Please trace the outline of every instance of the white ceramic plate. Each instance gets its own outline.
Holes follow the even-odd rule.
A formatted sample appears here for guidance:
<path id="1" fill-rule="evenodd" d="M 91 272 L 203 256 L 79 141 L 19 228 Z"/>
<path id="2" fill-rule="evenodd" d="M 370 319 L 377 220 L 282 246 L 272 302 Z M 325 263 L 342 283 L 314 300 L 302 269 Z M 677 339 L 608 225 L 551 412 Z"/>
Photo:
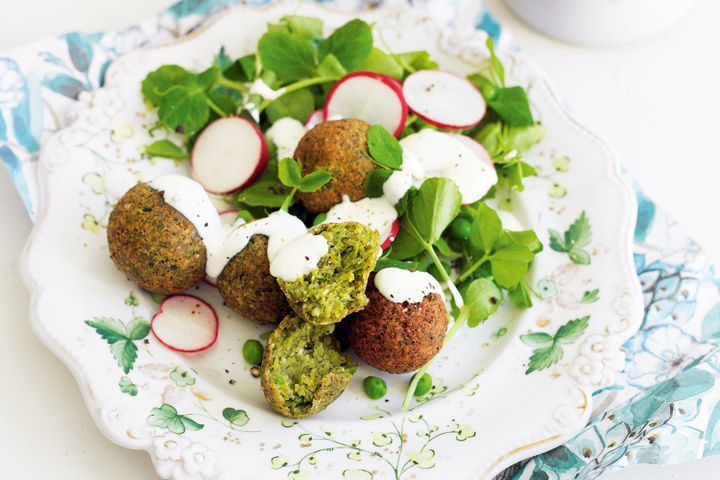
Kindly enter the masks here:
<path id="1" fill-rule="evenodd" d="M 535 111 L 546 127 L 549 135 L 527 160 L 541 169 L 541 176 L 530 181 L 505 220 L 536 229 L 546 246 L 531 271 L 531 283 L 542 297 L 531 310 L 520 312 L 507 307 L 479 328 L 465 330 L 437 357 L 430 371 L 435 381 L 434 389 L 405 415 L 399 411 L 408 376 L 383 375 L 390 385 L 387 400 L 371 401 L 362 393 L 362 378 L 379 372 L 362 365 L 342 397 L 316 417 L 294 423 L 271 412 L 241 353 L 242 342 L 267 330 L 228 313 L 214 288 L 202 284 L 194 293 L 210 301 L 221 315 L 219 342 L 206 353 L 185 355 L 167 350 L 151 336 L 138 335 L 109 344 L 85 321 L 114 318 L 116 327 L 149 320 L 158 305 L 117 272 L 108 257 L 104 225 L 114 202 L 136 179 L 148 179 L 162 172 L 187 170 L 167 160 L 150 161 L 141 155 L 141 148 L 150 142 L 147 131 L 156 119 L 143 103 L 138 85 L 147 72 L 169 62 L 196 69 L 205 68 L 222 45 L 232 57 L 252 52 L 268 21 L 292 12 L 321 17 L 333 29 L 351 17 L 308 4 L 298 8 L 295 2 L 261 9 L 243 7 L 232 10 L 208 28 L 176 43 L 127 55 L 110 67 L 105 88 L 84 96 L 72 114 L 76 121 L 51 139 L 42 153 L 42 210 L 25 256 L 25 277 L 32 294 L 32 320 L 40 337 L 75 374 L 92 416 L 108 438 L 124 447 L 149 451 L 160 477 L 178 479 L 343 478 L 347 479 L 488 478 L 514 462 L 560 444 L 583 426 L 591 411 L 591 392 L 611 382 L 614 372 L 622 366 L 621 344 L 638 326 L 642 310 L 641 295 L 631 262 L 631 234 L 635 216 L 634 198 L 608 148 L 566 115 L 544 78 L 522 58 L 506 57 L 510 79 L 528 87 Z M 377 23 L 377 39 L 394 51 L 425 49 L 446 69 L 467 74 L 485 59 L 484 33 L 439 28 L 432 20 L 408 9 L 373 11 L 362 16 Z M 543 332 L 553 335 L 569 320 L 589 316 L 588 327 L 577 340 L 562 343 L 563 359 L 548 369 L 525 373 L 534 348 L 519 340 L 522 333 Z M 575 264 L 568 254 L 548 248 L 549 228 L 563 233 L 580 215 L 584 211 L 593 231 L 586 245 L 573 258 L 590 257 L 587 265 Z"/>

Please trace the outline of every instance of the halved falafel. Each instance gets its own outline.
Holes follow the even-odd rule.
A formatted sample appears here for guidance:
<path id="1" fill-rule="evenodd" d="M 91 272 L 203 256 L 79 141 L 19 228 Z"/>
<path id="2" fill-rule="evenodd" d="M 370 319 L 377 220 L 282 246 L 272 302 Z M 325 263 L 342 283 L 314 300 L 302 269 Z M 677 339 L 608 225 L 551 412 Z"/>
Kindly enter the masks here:
<path id="1" fill-rule="evenodd" d="M 343 392 L 356 368 L 350 357 L 340 352 L 338 343 L 333 335 L 334 325 L 316 326 L 308 323 L 296 316 L 292 315 L 285 318 L 270 336 L 263 357 L 261 382 L 265 398 L 274 410 L 283 415 L 293 418 L 302 418 L 314 415 L 329 405 Z"/>
<path id="2" fill-rule="evenodd" d="M 320 259 L 316 268 L 294 281 L 288 281 L 278 278 L 278 282 L 293 310 L 306 321 L 318 325 L 324 325 L 339 322 L 348 315 L 364 308 L 368 301 L 365 291 L 369 275 L 374 268 L 380 245 L 378 232 L 356 222 L 325 223 L 313 228 L 308 233 L 324 236 L 328 243 L 328 252 Z"/>
<path id="3" fill-rule="evenodd" d="M 350 344 L 358 357 L 377 369 L 392 373 L 407 373 L 418 369 L 432 359 L 442 348 L 448 324 L 448 313 L 442 297 L 436 293 L 430 293 L 417 303 L 404 302 L 395 303 L 385 298 L 375 286 L 373 276 L 368 283 L 367 292 L 369 302 L 366 308 L 350 316 L 347 327 Z"/>
<path id="4" fill-rule="evenodd" d="M 111 258 L 118 269 L 139 286 L 153 293 L 164 294 L 172 294 L 181 292 L 199 283 L 205 276 L 207 254 L 205 246 L 194 225 L 179 212 L 165 202 L 162 193 L 145 183 L 138 183 L 123 196 L 110 214 L 107 230 L 108 244 Z"/>
<path id="5" fill-rule="evenodd" d="M 269 259 L 267 255 L 268 237 L 264 235 L 253 235 L 245 248 L 234 256 L 226 265 L 217 279 L 217 286 L 220 294 L 229 308 L 246 318 L 262 324 L 277 324 L 292 311 L 283 292 L 280 288 L 277 281 L 270 273 Z"/>
<path id="6" fill-rule="evenodd" d="M 303 176 L 318 170 L 330 171 L 332 179 L 317 191 L 309 193 L 297 192 L 297 198 L 309 212 L 316 214 L 327 211 L 333 206 L 341 202 L 343 195 L 347 195 L 353 202 L 365 198 L 364 184 L 368 172 L 374 168 L 368 149 L 367 134 L 370 124 L 356 119 L 344 119 L 320 123 L 307 133 L 300 141 L 295 151 L 294 158 L 301 164 Z"/>

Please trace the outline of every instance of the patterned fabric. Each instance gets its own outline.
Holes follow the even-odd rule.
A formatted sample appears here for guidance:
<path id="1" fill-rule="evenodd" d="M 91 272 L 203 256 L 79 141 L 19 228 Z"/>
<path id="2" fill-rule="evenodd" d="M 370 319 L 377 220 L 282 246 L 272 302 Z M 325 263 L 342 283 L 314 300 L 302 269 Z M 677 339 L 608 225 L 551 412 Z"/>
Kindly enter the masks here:
<path id="1" fill-rule="evenodd" d="M 498 479 L 596 479 L 601 473 L 636 463 L 672 464 L 720 452 L 720 385 L 714 383 L 720 371 L 720 281 L 702 249 L 679 229 L 678 225 L 638 190 L 639 212 L 635 234 L 636 246 L 635 263 L 645 296 L 645 317 L 640 331 L 624 347 L 627 356 L 625 369 L 620 381 L 595 393 L 593 416 L 585 429 L 564 445 L 508 469 Z M 71 33 L 37 42 L 0 55 L 0 156 L 33 219 L 37 202 L 37 154 L 45 138 L 68 124 L 67 113 L 80 94 L 102 86 L 104 74 L 113 59 L 140 46 L 164 42 L 186 34 L 239 0 L 184 0 L 141 23 L 121 31 L 87 34 Z M 482 10 L 480 0 L 406 0 L 442 21 L 480 27 L 502 44 L 509 43 L 507 34 L 489 12 Z M 405 0 L 315 0 L 338 8 L 357 10 Z M 272 0 L 245 0 L 244 4 L 266 4 Z"/>

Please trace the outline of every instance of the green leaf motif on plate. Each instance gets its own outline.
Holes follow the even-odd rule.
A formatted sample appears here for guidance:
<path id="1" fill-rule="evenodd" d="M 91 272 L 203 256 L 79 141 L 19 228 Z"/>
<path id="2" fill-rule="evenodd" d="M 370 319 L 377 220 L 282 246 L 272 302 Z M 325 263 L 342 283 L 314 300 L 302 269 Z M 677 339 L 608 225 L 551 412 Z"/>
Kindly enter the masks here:
<path id="1" fill-rule="evenodd" d="M 589 252 L 583 248 L 590 243 L 592 235 L 591 225 L 584 211 L 579 216 L 562 235 L 557 230 L 549 229 L 550 241 L 550 246 L 552 250 L 563 253 L 567 253 L 572 262 L 581 265 L 587 265 L 591 263 L 591 258 Z"/>
<path id="2" fill-rule="evenodd" d="M 185 415 L 178 414 L 176 408 L 168 404 L 163 404 L 159 407 L 153 408 L 146 422 L 151 426 L 166 429 L 171 432 L 180 435 L 186 432 L 187 430 L 194 431 L 202 429 L 204 425 L 197 422 Z"/>
<path id="3" fill-rule="evenodd" d="M 94 329 L 110 346 L 111 352 L 125 374 L 128 374 L 132 369 L 137 356 L 137 347 L 134 342 L 144 339 L 150 333 L 150 324 L 144 318 L 136 318 L 126 326 L 122 321 L 108 317 L 97 317 L 92 320 L 85 321 L 86 324 Z"/>
<path id="4" fill-rule="evenodd" d="M 554 335 L 543 332 L 534 332 L 521 335 L 520 338 L 523 343 L 534 348 L 529 361 L 526 375 L 536 371 L 544 370 L 558 363 L 563 357 L 563 346 L 573 343 L 579 339 L 585 331 L 588 325 L 590 316 L 585 316 L 580 318 L 569 321 L 560 327 Z"/>

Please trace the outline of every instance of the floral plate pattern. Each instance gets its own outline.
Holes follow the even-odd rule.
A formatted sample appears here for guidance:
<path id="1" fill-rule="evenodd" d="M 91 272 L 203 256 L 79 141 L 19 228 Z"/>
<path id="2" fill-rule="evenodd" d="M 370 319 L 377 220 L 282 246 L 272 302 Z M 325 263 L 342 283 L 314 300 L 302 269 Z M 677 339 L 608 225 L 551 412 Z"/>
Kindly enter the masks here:
<path id="1" fill-rule="evenodd" d="M 523 313 L 507 308 L 442 351 L 430 370 L 435 380 L 432 390 L 404 415 L 399 409 L 406 379 L 388 375 L 388 401 L 372 402 L 364 396 L 360 382 L 372 369 L 363 366 L 341 398 L 319 416 L 297 422 L 280 418 L 265 405 L 257 380 L 239 350 L 244 340 L 262 335 L 263 328 L 238 319 L 225 309 L 215 289 L 204 284 L 192 292 L 213 304 L 220 314 L 220 339 L 210 351 L 185 356 L 166 350 L 149 334 L 148 322 L 158 305 L 116 271 L 108 258 L 104 227 L 113 204 L 133 182 L 171 171 L 187 172 L 187 166 L 145 157 L 141 152 L 156 116 L 142 102 L 138 84 L 148 71 L 170 62 L 197 69 L 205 67 L 222 45 L 234 57 L 252 51 L 267 22 L 292 12 L 321 17 L 333 28 L 351 17 L 313 5 L 287 2 L 264 8 L 237 7 L 209 26 L 174 44 L 130 53 L 108 68 L 105 88 L 80 95 L 80 102 L 69 112 L 75 123 L 52 137 L 41 154 L 43 193 L 38 223 L 25 255 L 25 278 L 33 293 L 32 318 L 40 337 L 74 372 L 95 422 L 111 440 L 125 447 L 148 450 L 160 476 L 173 479 L 302 478 L 386 479 L 433 478 L 453 473 L 455 478 L 488 478 L 512 463 L 561 444 L 583 428 L 591 412 L 591 392 L 611 383 L 624 362 L 620 346 L 638 328 L 643 312 L 642 295 L 631 256 L 635 207 L 633 193 L 621 177 L 617 163 L 604 145 L 565 114 L 547 82 L 528 61 L 516 56 L 506 58 L 511 79 L 528 87 L 533 106 L 549 134 L 528 161 L 538 166 L 542 175 L 529 181 L 522 195 L 512 198 L 506 221 L 537 229 L 545 246 L 530 276 L 541 297 L 533 308 Z M 391 50 L 426 49 L 447 69 L 464 74 L 485 60 L 484 33 L 472 29 L 444 28 L 414 9 L 374 10 L 360 15 L 377 24 L 377 38 Z"/>

